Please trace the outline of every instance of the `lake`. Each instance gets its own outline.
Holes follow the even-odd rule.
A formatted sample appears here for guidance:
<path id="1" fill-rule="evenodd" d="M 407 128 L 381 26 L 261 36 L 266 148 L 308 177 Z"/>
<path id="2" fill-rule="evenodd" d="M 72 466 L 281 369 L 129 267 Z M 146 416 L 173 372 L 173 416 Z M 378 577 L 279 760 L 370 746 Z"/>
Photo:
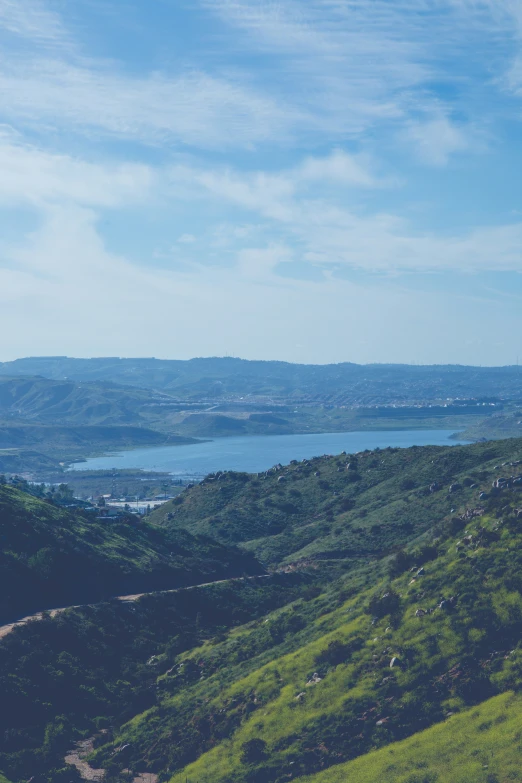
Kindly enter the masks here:
<path id="1" fill-rule="evenodd" d="M 366 431 L 339 433 L 229 437 L 190 445 L 157 447 L 124 451 L 109 456 L 89 459 L 84 462 L 73 465 L 71 469 L 78 470 L 138 469 L 167 472 L 179 478 L 199 478 L 219 470 L 230 470 L 252 472 L 261 472 L 278 463 L 287 464 L 293 459 L 300 460 L 326 454 L 353 453 L 367 449 L 394 447 L 407 447 L 415 445 L 455 445 L 466 442 L 448 438 L 453 434 L 450 430 L 405 430 L 399 431 Z"/>

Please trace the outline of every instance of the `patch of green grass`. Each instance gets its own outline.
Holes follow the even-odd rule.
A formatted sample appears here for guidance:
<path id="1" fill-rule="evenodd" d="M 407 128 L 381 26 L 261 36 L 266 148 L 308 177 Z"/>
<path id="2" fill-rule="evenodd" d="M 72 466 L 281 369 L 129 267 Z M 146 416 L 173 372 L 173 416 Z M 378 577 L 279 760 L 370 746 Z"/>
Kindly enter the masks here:
<path id="1" fill-rule="evenodd" d="M 375 783 L 380 780 L 389 783 L 505 783 L 522 780 L 522 696 L 507 692 L 484 702 L 478 706 L 451 717 L 444 721 L 401 742 L 396 743 L 311 777 L 304 778 L 302 783 Z"/>

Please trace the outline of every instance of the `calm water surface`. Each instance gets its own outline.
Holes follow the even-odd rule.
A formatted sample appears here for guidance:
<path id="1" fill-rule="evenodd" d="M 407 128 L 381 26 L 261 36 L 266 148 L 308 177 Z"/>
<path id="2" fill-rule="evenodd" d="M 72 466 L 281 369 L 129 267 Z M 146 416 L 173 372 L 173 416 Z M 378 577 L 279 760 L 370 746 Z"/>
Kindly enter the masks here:
<path id="1" fill-rule="evenodd" d="M 287 464 L 293 459 L 300 460 L 326 454 L 337 454 L 343 451 L 350 453 L 381 447 L 408 447 L 414 445 L 455 445 L 466 441 L 450 440 L 451 430 L 417 430 L 413 431 L 384 431 L 261 436 L 248 436 L 225 438 L 190 445 L 158 447 L 126 451 L 105 457 L 91 459 L 73 466 L 74 470 L 142 469 L 168 472 L 178 477 L 200 477 L 218 470 L 231 470 L 253 472 L 264 471 L 278 463 Z"/>

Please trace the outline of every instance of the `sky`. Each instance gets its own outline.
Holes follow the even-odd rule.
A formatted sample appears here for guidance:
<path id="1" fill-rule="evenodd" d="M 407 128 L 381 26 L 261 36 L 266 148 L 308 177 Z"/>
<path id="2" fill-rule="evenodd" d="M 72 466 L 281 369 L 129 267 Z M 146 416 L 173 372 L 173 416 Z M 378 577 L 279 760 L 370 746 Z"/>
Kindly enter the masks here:
<path id="1" fill-rule="evenodd" d="M 36 355 L 193 357 L 224 355 L 311 363 L 368 362 L 515 364 L 522 349 L 522 0 L 116 0 L 0 0 L 0 361 Z"/>

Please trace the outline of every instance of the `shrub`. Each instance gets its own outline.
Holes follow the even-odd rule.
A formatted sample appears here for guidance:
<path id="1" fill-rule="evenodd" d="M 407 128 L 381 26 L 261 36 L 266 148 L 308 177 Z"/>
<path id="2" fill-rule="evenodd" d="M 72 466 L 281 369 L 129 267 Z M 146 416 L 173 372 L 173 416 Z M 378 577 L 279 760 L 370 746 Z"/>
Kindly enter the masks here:
<path id="1" fill-rule="evenodd" d="M 400 605 L 400 599 L 397 593 L 392 590 L 390 590 L 382 595 L 376 594 L 371 598 L 368 606 L 367 613 L 376 617 L 381 618 L 387 615 L 395 613 L 398 609 Z"/>
<path id="2" fill-rule="evenodd" d="M 265 760 L 267 756 L 267 744 L 263 739 L 255 738 L 242 744 L 241 749 L 241 759 L 242 763 L 246 764 L 259 763 Z"/>
<path id="3" fill-rule="evenodd" d="M 343 643 L 339 640 L 334 640 L 329 643 L 326 649 L 322 650 L 315 658 L 316 665 L 327 664 L 335 666 L 345 662 L 349 659 L 353 652 L 359 649 L 363 646 L 363 640 L 358 637 L 347 643 Z"/>

